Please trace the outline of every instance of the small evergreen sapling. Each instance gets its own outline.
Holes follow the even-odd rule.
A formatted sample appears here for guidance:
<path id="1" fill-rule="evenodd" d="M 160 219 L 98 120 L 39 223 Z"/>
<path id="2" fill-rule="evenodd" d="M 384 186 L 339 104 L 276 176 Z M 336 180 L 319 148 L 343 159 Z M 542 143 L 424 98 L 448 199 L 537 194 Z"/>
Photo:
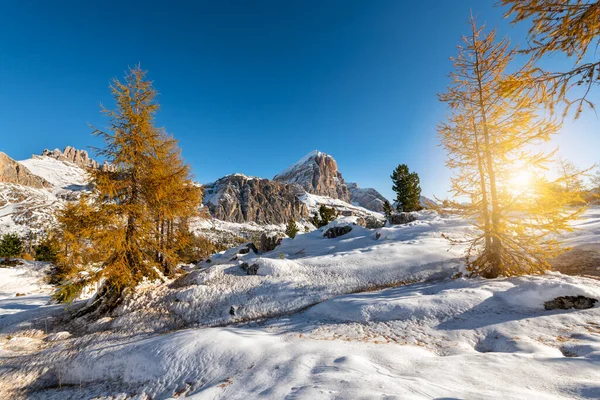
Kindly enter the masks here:
<path id="1" fill-rule="evenodd" d="M 383 205 L 383 211 L 387 219 L 388 219 L 391 217 L 393 210 L 392 206 L 391 205 L 388 200 L 385 200 L 384 204 Z"/>
<path id="2" fill-rule="evenodd" d="M 336 210 L 334 208 L 325 206 L 326 205 L 321 205 L 317 214 L 311 220 L 314 225 L 318 228 L 320 228 L 328 224 L 336 218 L 337 216 Z"/>
<path id="3" fill-rule="evenodd" d="M 0 257 L 9 259 L 13 257 L 17 257 L 21 255 L 23 251 L 23 243 L 21 239 L 18 235 L 13 233 L 4 234 L 0 240 Z"/>
<path id="4" fill-rule="evenodd" d="M 286 233 L 286 235 L 293 239 L 294 239 L 299 230 L 296 223 L 294 219 L 292 219 L 294 218 L 290 219 L 287 225 L 285 233 Z"/>
<path id="5" fill-rule="evenodd" d="M 59 251 L 60 251 L 58 243 L 55 239 L 49 237 L 45 237 L 37 246 L 34 247 L 35 257 L 35 261 L 40 261 L 56 263 Z"/>

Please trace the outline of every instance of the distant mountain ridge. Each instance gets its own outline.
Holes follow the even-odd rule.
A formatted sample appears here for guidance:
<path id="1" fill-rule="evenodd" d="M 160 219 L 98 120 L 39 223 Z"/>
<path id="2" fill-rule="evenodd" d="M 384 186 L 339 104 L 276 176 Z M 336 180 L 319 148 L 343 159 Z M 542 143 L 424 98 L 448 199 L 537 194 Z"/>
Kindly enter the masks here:
<path id="1" fill-rule="evenodd" d="M 63 161 L 68 161 L 84 169 L 93 168 L 91 169 L 111 170 L 115 168 L 105 161 L 103 164 L 99 164 L 98 162 L 91 158 L 86 150 L 79 150 L 67 145 L 62 152 L 58 148 L 51 151 L 52 150 L 45 149 L 41 154 L 42 157 L 48 157 Z"/>
<path id="2" fill-rule="evenodd" d="M 373 216 L 373 212 L 380 213 L 383 209 L 384 197 L 374 189 L 359 189 L 356 184 L 347 184 L 338 168 L 337 163 L 331 155 L 316 150 L 311 152 L 270 180 L 265 178 L 247 177 L 242 174 L 234 174 L 226 176 L 212 183 L 204 185 L 205 191 L 204 203 L 215 218 L 231 222 L 254 222 L 266 224 L 286 223 L 290 218 L 301 220 L 316 212 L 321 203 L 335 208 L 342 214 L 364 217 Z"/>
<path id="3" fill-rule="evenodd" d="M 319 151 L 313 151 L 272 179 L 252 177 L 241 174 L 231 174 L 203 186 L 205 210 L 215 219 L 234 224 L 256 224 L 260 226 L 281 226 L 291 219 L 308 222 L 322 204 L 335 208 L 340 215 L 355 216 L 372 220 L 382 220 L 381 205 L 385 198 L 374 189 L 364 189 L 355 184 L 346 183 L 333 157 Z M 96 168 L 104 169 L 113 167 L 106 163 L 101 164 L 90 158 L 87 151 L 68 146 L 63 150 L 44 150 L 41 154 L 22 161 L 16 161 L 0 152 L 0 231 L 18 231 L 22 232 L 44 230 L 53 224 L 55 211 L 68 201 L 78 199 L 83 191 L 89 190 L 89 170 Z"/>

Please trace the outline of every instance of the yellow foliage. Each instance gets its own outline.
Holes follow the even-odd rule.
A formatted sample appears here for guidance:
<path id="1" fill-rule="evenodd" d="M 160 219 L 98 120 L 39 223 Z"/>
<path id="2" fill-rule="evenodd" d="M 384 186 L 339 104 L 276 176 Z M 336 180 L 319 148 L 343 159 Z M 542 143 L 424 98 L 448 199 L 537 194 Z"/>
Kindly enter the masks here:
<path id="1" fill-rule="evenodd" d="M 146 72 L 137 67 L 130 70 L 123 83 L 116 79 L 112 81 L 111 90 L 117 105 L 115 110 L 101 109 L 110 118 L 108 131 L 94 129 L 94 134 L 104 139 L 105 147 L 99 151 L 115 168 L 111 170 L 91 170 L 93 193 L 76 203 L 67 205 L 60 213 L 58 217 L 64 247 L 58 262 L 64 284 L 57 296 L 60 300 L 69 301 L 79 294 L 87 283 L 104 282 L 102 293 L 115 299 L 125 288 L 133 287 L 145 278 L 154 279 L 164 274 L 172 274 L 180 260 L 179 251 L 189 244 L 187 221 L 196 215 L 202 196 L 201 189 L 191 181 L 190 170 L 183 160 L 176 141 L 162 129 L 155 127 L 155 114 L 159 108 L 154 87 L 145 78 Z"/>
<path id="2" fill-rule="evenodd" d="M 510 7 L 505 16 L 513 18 L 513 23 L 525 21 L 532 22 L 528 35 L 529 48 L 523 49 L 524 53 L 530 54 L 533 62 L 547 55 L 560 52 L 575 60 L 571 69 L 566 71 L 547 71 L 540 68 L 531 69 L 525 73 L 517 73 L 504 83 L 503 89 L 509 93 L 527 94 L 532 97 L 536 97 L 552 111 L 559 102 L 565 102 L 564 116 L 572 105 L 576 105 L 576 119 L 580 114 L 585 104 L 594 107 L 587 97 L 592 87 L 600 85 L 600 65 L 597 49 L 600 45 L 600 1 L 596 0 L 501 0 L 502 4 Z M 580 97 L 572 100 L 566 97 L 572 87 L 580 87 L 584 89 Z"/>
<path id="3" fill-rule="evenodd" d="M 438 126 L 442 144 L 448 153 L 447 166 L 457 171 L 451 182 L 451 192 L 456 196 L 471 200 L 466 204 L 455 202 L 451 206 L 465 217 L 473 220 L 478 232 L 467 241 L 467 267 L 472 273 L 490 277 L 542 272 L 549 268 L 549 260 L 563 251 L 556 234 L 571 229 L 569 222 L 582 211 L 578 208 L 566 208 L 570 204 L 576 204 L 581 194 L 571 190 L 555 191 L 557 182 L 550 182 L 543 175 L 554 154 L 535 150 L 536 146 L 548 141 L 558 130 L 561 124 L 539 116 L 537 98 L 508 96 L 501 88 L 507 76 L 505 71 L 515 55 L 507 39 L 496 40 L 494 31 L 485 34 L 471 17 L 471 34 L 464 37 L 464 44 L 458 48 L 458 56 L 452 59 L 455 69 L 451 74 L 451 83 L 446 92 L 440 95 L 440 100 L 450 105 L 450 113 L 446 121 Z M 528 171 L 526 183 L 515 189 L 515 182 L 523 178 L 523 171 Z M 525 74 L 531 66 L 527 64 L 521 69 Z"/>

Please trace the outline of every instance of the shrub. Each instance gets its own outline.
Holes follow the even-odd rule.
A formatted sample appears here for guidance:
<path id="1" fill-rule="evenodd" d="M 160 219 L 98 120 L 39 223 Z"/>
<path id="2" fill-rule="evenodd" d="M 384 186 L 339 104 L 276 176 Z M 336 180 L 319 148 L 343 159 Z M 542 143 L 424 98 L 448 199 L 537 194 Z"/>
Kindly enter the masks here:
<path id="1" fill-rule="evenodd" d="M 321 205 L 318 213 L 312 218 L 311 222 L 318 228 L 320 228 L 328 224 L 332 221 L 337 217 L 337 213 L 334 208 L 325 206 L 326 205 Z"/>
<path id="2" fill-rule="evenodd" d="M 285 233 L 286 233 L 286 235 L 293 239 L 294 239 L 299 230 L 296 223 L 294 219 L 292 219 L 294 218 L 290 219 L 287 225 Z"/>
<path id="3" fill-rule="evenodd" d="M 42 240 L 34 249 L 35 253 L 35 260 L 40 261 L 56 263 L 59 250 L 58 242 L 55 240 L 47 237 Z"/>
<path id="4" fill-rule="evenodd" d="M 6 258 L 17 257 L 21 255 L 23 251 L 23 244 L 21 238 L 16 234 L 12 233 L 3 235 L 0 241 L 0 257 Z"/>

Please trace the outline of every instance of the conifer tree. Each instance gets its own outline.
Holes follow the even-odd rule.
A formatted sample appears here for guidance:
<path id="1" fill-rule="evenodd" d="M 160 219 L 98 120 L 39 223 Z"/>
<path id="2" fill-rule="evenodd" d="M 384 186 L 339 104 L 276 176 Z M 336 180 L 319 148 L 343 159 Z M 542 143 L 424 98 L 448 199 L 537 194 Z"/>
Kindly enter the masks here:
<path id="1" fill-rule="evenodd" d="M 393 209 L 391 205 L 388 200 L 385 200 L 383 206 L 383 211 L 387 219 L 389 219 L 391 216 L 392 215 Z"/>
<path id="2" fill-rule="evenodd" d="M 469 199 L 467 204 L 455 202 L 454 206 L 463 216 L 475 221 L 476 233 L 467 242 L 468 269 L 473 273 L 492 278 L 497 276 L 541 272 L 549 268 L 549 260 L 563 251 L 559 241 L 551 234 L 571 229 L 569 223 L 581 210 L 564 207 L 579 198 L 579 194 L 566 191 L 559 195 L 553 188 L 558 182 L 551 182 L 541 173 L 554 155 L 534 150 L 534 146 L 547 141 L 559 130 L 559 123 L 538 116 L 538 103 L 535 97 L 524 96 L 520 97 L 508 96 L 500 88 L 506 77 L 506 70 L 515 53 L 509 49 L 508 39 L 495 40 L 495 31 L 485 34 L 482 28 L 477 28 L 471 16 L 471 34 L 463 38 L 464 44 L 458 48 L 458 56 L 452 59 L 455 69 L 451 74 L 451 83 L 446 92 L 440 95 L 440 100 L 448 104 L 450 111 L 447 121 L 438 126 L 441 140 L 448 153 L 447 165 L 458 173 L 452 180 L 451 192 L 456 196 Z M 517 190 L 511 185 L 511 179 L 523 170 L 532 171 L 530 181 Z"/>
<path id="3" fill-rule="evenodd" d="M 0 257 L 9 259 L 15 257 L 19 257 L 23 252 L 23 242 L 21 238 L 17 234 L 13 233 L 9 233 L 3 235 L 0 239 Z"/>
<path id="4" fill-rule="evenodd" d="M 115 110 L 101 109 L 110 118 L 108 131 L 94 129 L 93 133 L 104 140 L 105 147 L 97 152 L 114 166 L 114 170 L 92 170 L 93 195 L 64 210 L 59 217 L 67 247 L 58 258 L 62 268 L 64 284 L 57 293 L 57 298 L 64 301 L 73 300 L 85 285 L 94 282 L 104 282 L 96 301 L 82 312 L 105 311 L 118 302 L 124 289 L 133 287 L 145 278 L 156 279 L 163 273 L 172 274 L 177 263 L 179 251 L 189 240 L 187 225 L 190 218 L 196 216 L 202 193 L 191 181 L 189 167 L 184 163 L 176 141 L 155 125 L 155 115 L 159 108 L 152 83 L 145 79 L 146 72 L 138 66 L 129 70 L 124 82 L 114 79 L 110 88 L 117 104 Z M 94 273 L 81 277 L 80 270 L 97 263 Z"/>
<path id="5" fill-rule="evenodd" d="M 561 192 L 574 193 L 579 194 L 579 198 L 575 205 L 578 203 L 585 204 L 584 197 L 587 190 L 586 185 L 582 176 L 590 170 L 581 170 L 571 161 L 559 157 L 556 164 L 558 174 L 557 185 L 557 189 Z"/>
<path id="6" fill-rule="evenodd" d="M 519 74 L 506 81 L 503 89 L 515 92 L 523 92 L 538 96 L 552 111 L 558 102 L 566 102 L 564 113 L 568 111 L 571 105 L 576 104 L 576 118 L 581 113 L 586 103 L 593 108 L 593 104 L 587 98 L 592 88 L 600 86 L 600 61 L 597 50 L 600 45 L 600 1 L 596 0 L 501 0 L 502 4 L 510 7 L 505 16 L 513 18 L 513 23 L 531 20 L 532 24 L 528 33 L 528 42 L 532 45 L 523 51 L 531 56 L 534 62 L 549 54 L 562 53 L 575 61 L 570 71 L 549 71 L 539 68 L 529 70 L 527 74 Z M 571 88 L 578 88 L 582 89 L 574 100 L 567 99 L 567 95 Z"/>
<path id="7" fill-rule="evenodd" d="M 319 208 L 318 213 L 312 218 L 311 222 L 318 228 L 322 227 L 328 224 L 336 218 L 337 214 L 336 210 L 332 207 L 328 207 L 322 203 Z"/>
<path id="8" fill-rule="evenodd" d="M 34 248 L 34 252 L 35 260 L 38 261 L 56 263 L 59 251 L 59 244 L 57 240 L 54 236 L 46 235 Z"/>
<path id="9" fill-rule="evenodd" d="M 289 237 L 293 239 L 294 239 L 299 230 L 295 221 L 292 217 L 288 222 L 285 233 Z"/>
<path id="10" fill-rule="evenodd" d="M 409 212 L 421 210 L 420 201 L 421 192 L 419 176 L 416 172 L 410 172 L 408 166 L 405 164 L 400 164 L 392 173 L 391 177 L 393 184 L 392 188 L 396 193 L 396 205 L 397 211 Z"/>

